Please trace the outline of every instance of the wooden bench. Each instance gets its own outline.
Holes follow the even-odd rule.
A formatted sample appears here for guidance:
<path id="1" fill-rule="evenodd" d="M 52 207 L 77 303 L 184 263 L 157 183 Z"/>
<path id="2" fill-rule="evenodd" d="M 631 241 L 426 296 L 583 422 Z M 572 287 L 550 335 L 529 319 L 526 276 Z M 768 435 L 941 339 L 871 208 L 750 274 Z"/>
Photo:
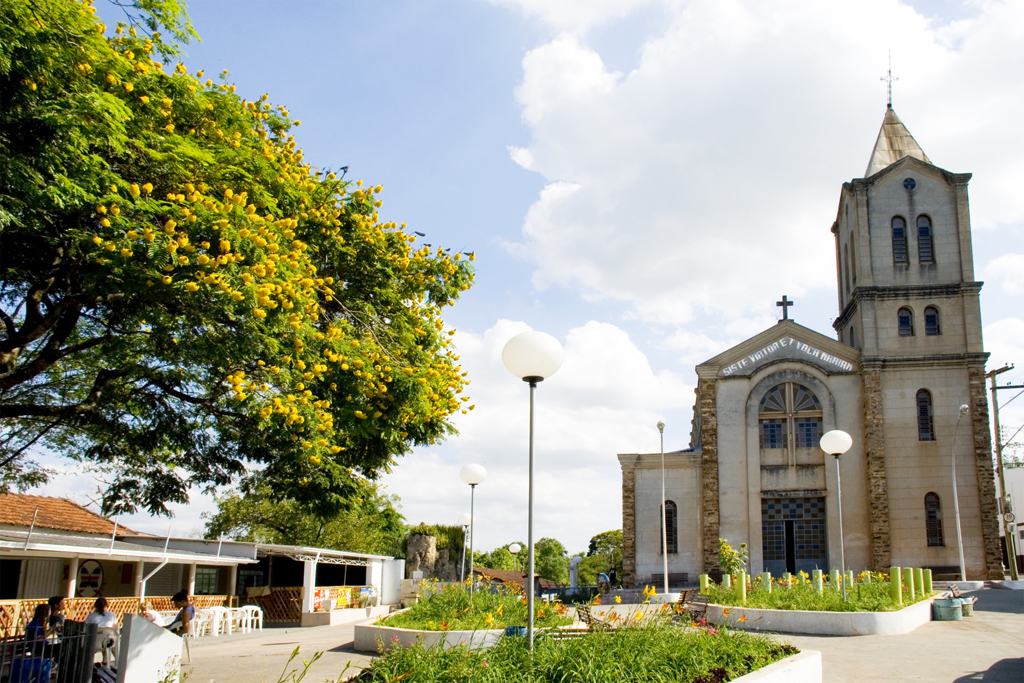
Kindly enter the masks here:
<path id="1" fill-rule="evenodd" d="M 549 628 L 540 630 L 536 633 L 539 637 L 543 637 L 557 641 L 578 639 L 586 636 L 593 632 L 588 628 Z"/>
<path id="2" fill-rule="evenodd" d="M 696 621 L 705 617 L 709 601 L 709 597 L 707 594 L 697 593 L 692 599 L 689 604 L 689 613 L 692 621 Z"/>
<path id="3" fill-rule="evenodd" d="M 607 631 L 612 629 L 611 625 L 595 617 L 592 613 L 589 605 L 580 605 L 576 607 L 576 615 L 582 623 L 586 625 L 588 630 L 595 631 Z"/>

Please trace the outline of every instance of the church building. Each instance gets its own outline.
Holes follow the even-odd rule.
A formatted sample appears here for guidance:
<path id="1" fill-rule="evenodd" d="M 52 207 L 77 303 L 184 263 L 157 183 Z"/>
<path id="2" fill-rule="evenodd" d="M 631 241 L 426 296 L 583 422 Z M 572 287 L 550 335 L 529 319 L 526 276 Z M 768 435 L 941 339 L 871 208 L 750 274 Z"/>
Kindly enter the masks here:
<path id="1" fill-rule="evenodd" d="M 786 296 L 780 323 L 695 367 L 698 379 L 690 449 L 665 454 L 667 548 L 662 547 L 661 454 L 619 454 L 623 486 L 623 581 L 626 586 L 662 585 L 663 551 L 667 551 L 671 585 L 695 584 L 697 575 L 717 572 L 719 539 L 748 546 L 751 573 L 839 568 L 840 558 L 838 483 L 841 474 L 843 540 L 847 569 L 885 571 L 891 566 L 931 567 L 938 575 L 960 572 L 952 474 L 954 459 L 967 579 L 1003 579 L 992 459 L 979 296 L 982 283 L 975 280 L 968 199 L 969 173 L 952 173 L 933 164 L 889 105 L 865 174 L 843 184 L 834 224 L 839 309 L 833 338 L 790 321 Z M 821 434 L 838 428 L 852 435 L 853 448 L 837 459 L 819 448 Z"/>

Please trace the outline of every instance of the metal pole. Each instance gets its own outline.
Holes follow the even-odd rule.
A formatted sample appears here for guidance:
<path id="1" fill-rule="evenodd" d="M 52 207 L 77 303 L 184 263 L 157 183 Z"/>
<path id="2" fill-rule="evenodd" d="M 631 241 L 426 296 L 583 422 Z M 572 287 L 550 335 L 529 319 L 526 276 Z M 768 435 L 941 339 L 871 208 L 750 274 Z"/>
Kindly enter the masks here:
<path id="1" fill-rule="evenodd" d="M 471 510 L 470 533 L 470 595 L 472 599 L 475 580 L 473 575 L 474 559 L 473 552 L 475 537 L 475 484 L 471 484 Z"/>
<path id="2" fill-rule="evenodd" d="M 996 376 L 1012 369 L 1015 366 L 1007 365 L 1002 368 L 991 371 L 986 375 L 991 381 L 991 398 L 994 427 L 994 433 L 996 449 L 997 469 L 1000 488 L 999 509 L 1002 516 L 1002 523 L 1011 580 L 1019 580 L 1015 548 L 1016 539 L 1010 528 L 1010 522 L 1007 521 L 1006 514 L 1009 510 L 1007 505 L 1009 498 L 1006 487 L 1002 454 L 1003 450 L 999 417 L 999 408 L 997 395 Z"/>
<path id="3" fill-rule="evenodd" d="M 527 574 L 524 578 L 526 584 L 527 600 L 527 631 L 528 647 L 532 653 L 534 638 L 534 559 L 534 542 L 533 538 L 534 508 L 533 486 L 534 478 L 534 394 L 536 387 L 536 381 L 530 381 L 529 453 L 529 484 L 528 507 L 528 567 Z"/>
<path id="4" fill-rule="evenodd" d="M 839 460 L 841 454 L 833 454 L 835 458 L 837 469 L 837 488 L 839 533 L 840 547 L 841 575 L 840 575 L 842 590 L 842 598 L 845 603 L 847 599 L 846 591 L 845 558 L 842 517 L 841 482 Z"/>
<path id="5" fill-rule="evenodd" d="M 663 560 L 663 577 L 664 593 L 667 597 L 669 590 L 668 568 L 667 521 L 666 494 L 666 481 L 664 454 L 664 445 L 663 432 L 665 424 L 662 421 L 657 424 L 659 430 L 661 446 L 662 491 L 662 499 L 661 503 L 662 511 L 662 538 Z"/>
<path id="6" fill-rule="evenodd" d="M 954 439 L 951 454 L 953 495 L 958 546 L 959 562 L 961 581 L 966 581 L 965 564 L 963 548 L 960 513 L 958 499 L 958 491 L 956 475 L 956 459 L 955 449 L 961 422 L 964 416 L 967 411 L 961 409 L 960 417 L 958 419 L 954 435 Z"/>
<path id="7" fill-rule="evenodd" d="M 460 582 L 463 582 L 465 579 L 465 567 L 466 545 L 467 538 L 468 532 L 468 526 L 463 525 L 464 534 L 462 552 L 462 556 L 460 564 Z"/>

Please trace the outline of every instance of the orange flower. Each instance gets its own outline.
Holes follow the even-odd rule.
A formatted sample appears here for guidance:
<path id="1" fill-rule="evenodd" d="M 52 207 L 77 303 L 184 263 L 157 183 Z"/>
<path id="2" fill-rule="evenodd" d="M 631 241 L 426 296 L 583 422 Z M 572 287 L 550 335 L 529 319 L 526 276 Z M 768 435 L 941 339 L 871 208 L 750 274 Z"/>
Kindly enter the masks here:
<path id="1" fill-rule="evenodd" d="M 742 623 L 748 621 L 748 620 L 745 614 L 741 614 L 740 618 L 737 621 L 737 623 Z"/>

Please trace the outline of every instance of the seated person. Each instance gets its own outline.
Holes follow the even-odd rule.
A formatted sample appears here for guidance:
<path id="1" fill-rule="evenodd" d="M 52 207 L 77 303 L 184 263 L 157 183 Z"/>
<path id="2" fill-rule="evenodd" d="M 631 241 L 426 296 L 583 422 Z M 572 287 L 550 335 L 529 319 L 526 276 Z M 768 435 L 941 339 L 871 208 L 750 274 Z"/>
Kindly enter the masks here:
<path id="1" fill-rule="evenodd" d="M 85 619 L 85 624 L 94 624 L 101 629 L 117 629 L 118 624 L 116 615 L 106 609 L 108 603 L 105 597 L 99 596 L 94 603 L 94 609 Z M 97 649 L 113 647 L 114 638 L 108 634 L 105 640 L 101 639 L 104 634 L 98 634 L 97 639 Z"/>
<path id="2" fill-rule="evenodd" d="M 163 616 L 153 609 L 152 605 L 149 601 L 145 601 L 141 607 L 140 612 L 145 618 L 155 625 L 161 627 L 165 626 L 164 620 Z"/>
<path id="3" fill-rule="evenodd" d="M 49 626 L 48 631 L 48 636 L 60 637 L 65 619 L 64 610 L 64 596 L 53 596 L 47 601 L 50 609 L 50 615 L 48 621 Z"/>
<path id="4" fill-rule="evenodd" d="M 172 596 L 172 602 L 179 611 L 172 623 L 166 626 L 167 629 L 178 635 L 185 636 L 189 631 L 189 625 L 195 616 L 195 609 L 190 603 L 187 592 L 182 590 Z"/>
<path id="5" fill-rule="evenodd" d="M 45 637 L 46 633 L 48 617 L 50 616 L 50 609 L 48 604 L 43 603 L 36 606 L 33 618 L 26 627 L 24 639 L 34 654 L 40 655 L 46 643 Z"/>

